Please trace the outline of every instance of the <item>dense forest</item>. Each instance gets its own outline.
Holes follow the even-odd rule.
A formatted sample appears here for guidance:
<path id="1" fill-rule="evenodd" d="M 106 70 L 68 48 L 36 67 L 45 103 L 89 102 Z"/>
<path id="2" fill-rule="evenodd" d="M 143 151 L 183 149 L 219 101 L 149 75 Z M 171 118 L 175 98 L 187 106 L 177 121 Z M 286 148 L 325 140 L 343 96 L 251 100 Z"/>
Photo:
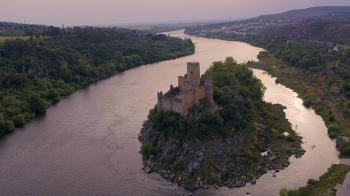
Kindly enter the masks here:
<path id="1" fill-rule="evenodd" d="M 84 88 L 92 83 L 136 66 L 176 58 L 194 53 L 194 46 L 191 40 L 183 40 L 162 35 L 152 34 L 146 32 L 116 28 L 103 28 L 79 27 L 63 29 L 49 27 L 40 35 L 33 36 L 25 40 L 21 39 L 7 40 L 0 43 L 0 136 L 12 131 L 17 127 L 22 126 L 32 118 L 45 112 L 48 107 L 78 89 Z"/>
<path id="2" fill-rule="evenodd" d="M 215 62 L 205 74 L 212 79 L 214 87 L 214 100 L 217 105 L 217 110 L 212 109 L 205 100 L 194 106 L 189 110 L 189 115 L 185 117 L 173 112 L 161 111 L 156 107 L 150 111 L 148 119 L 144 124 L 139 138 L 142 143 L 141 151 L 147 171 L 160 173 L 164 177 L 180 184 L 191 190 L 208 185 L 215 185 L 233 187 L 240 187 L 249 182 L 255 182 L 256 178 L 270 170 L 279 170 L 289 165 L 289 156 L 300 156 L 304 153 L 301 147 L 301 139 L 292 129 L 284 114 L 282 106 L 265 103 L 262 99 L 264 88 L 260 80 L 256 79 L 246 65 L 237 64 L 232 58 L 227 58 L 225 62 Z M 266 156 L 261 156 L 260 152 L 267 152 Z"/>

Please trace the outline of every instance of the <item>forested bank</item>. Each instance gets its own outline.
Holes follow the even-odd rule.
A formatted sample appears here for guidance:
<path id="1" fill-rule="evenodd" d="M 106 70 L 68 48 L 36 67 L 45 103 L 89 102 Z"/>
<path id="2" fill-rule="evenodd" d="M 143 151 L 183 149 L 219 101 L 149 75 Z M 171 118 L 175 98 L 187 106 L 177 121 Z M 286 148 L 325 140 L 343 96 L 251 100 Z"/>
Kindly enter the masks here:
<path id="1" fill-rule="evenodd" d="M 194 46 L 191 40 L 183 40 L 162 35 L 157 35 L 139 31 L 116 28 L 103 28 L 81 27 L 62 29 L 50 27 L 43 34 L 30 37 L 26 40 L 21 39 L 5 40 L 0 43 L 0 135 L 6 134 L 23 125 L 35 116 L 43 114 L 50 105 L 56 103 L 64 97 L 79 89 L 83 88 L 97 81 L 137 66 L 176 58 L 194 53 Z"/>
<path id="2" fill-rule="evenodd" d="M 228 40 L 244 41 L 256 46 L 266 49 L 268 53 L 264 52 L 259 55 L 260 63 L 251 64 L 257 68 L 266 70 L 272 75 L 278 77 L 278 81 L 297 92 L 303 99 L 306 106 L 314 108 L 318 114 L 322 116 L 326 123 L 329 130 L 329 136 L 332 138 L 337 138 L 337 147 L 343 156 L 350 156 L 350 87 L 350 50 L 341 46 L 330 47 L 329 45 L 317 44 L 295 39 L 290 40 L 280 37 L 275 37 L 269 34 L 261 35 L 253 35 L 239 36 L 220 32 L 204 34 L 207 37 Z"/>
<path id="3" fill-rule="evenodd" d="M 299 189 L 294 190 L 282 189 L 280 192 L 280 196 L 313 196 L 328 195 L 335 196 L 337 195 L 337 191 L 334 187 L 338 185 L 343 183 L 346 178 L 347 173 L 350 171 L 350 166 L 348 165 L 336 164 L 330 167 L 326 173 L 321 176 L 318 180 L 312 179 L 309 180 L 307 186 L 298 188 Z"/>
<path id="4" fill-rule="evenodd" d="M 350 51 L 348 46 L 335 43 L 286 37 L 281 34 L 278 37 L 268 31 L 264 34 L 256 35 L 240 35 L 221 32 L 208 32 L 196 35 L 226 40 L 243 41 L 267 50 L 258 56 L 260 62 L 250 62 L 249 66 L 267 71 L 272 76 L 277 77 L 277 81 L 296 91 L 303 100 L 305 106 L 314 108 L 316 113 L 322 117 L 328 128 L 328 133 L 331 138 L 335 140 L 341 157 L 350 157 L 350 100 Z M 349 171 L 347 166 L 341 165 L 334 165 L 318 180 L 310 180 L 308 185 L 295 190 L 282 190 L 280 195 L 318 195 L 322 193 L 336 194 L 335 185 L 343 182 L 344 178 Z M 336 36 L 334 40 L 341 40 L 343 36 Z M 328 34 L 328 39 L 335 35 Z M 188 33 L 195 33 L 191 29 Z M 350 31 L 344 31 L 342 35 Z M 279 30 L 277 25 L 275 31 Z"/>
<path id="5" fill-rule="evenodd" d="M 278 44 L 279 42 L 266 42 L 258 43 L 254 40 L 254 44 L 267 46 L 269 53 L 264 52 L 259 55 L 259 60 L 262 62 L 251 64 L 255 67 L 266 70 L 271 74 L 278 77 L 278 81 L 295 90 L 302 97 L 305 106 L 314 108 L 317 114 L 321 115 L 325 121 L 329 132 L 329 136 L 337 141 L 337 147 L 343 156 L 350 156 L 350 101 L 350 51 L 347 50 L 339 52 L 330 50 L 324 48 L 302 43 L 295 41 L 290 41 L 285 44 Z"/>

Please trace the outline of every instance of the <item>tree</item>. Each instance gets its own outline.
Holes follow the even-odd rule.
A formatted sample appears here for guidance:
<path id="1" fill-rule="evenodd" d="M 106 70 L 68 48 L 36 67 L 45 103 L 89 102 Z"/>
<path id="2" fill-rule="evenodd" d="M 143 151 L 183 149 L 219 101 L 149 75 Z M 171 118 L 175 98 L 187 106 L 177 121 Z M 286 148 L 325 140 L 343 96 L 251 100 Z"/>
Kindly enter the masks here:
<path id="1" fill-rule="evenodd" d="M 5 118 L 3 114 L 0 113 L 0 135 L 7 133 L 14 130 L 15 128 L 15 126 L 13 122 Z"/>
<path id="2" fill-rule="evenodd" d="M 60 78 L 61 78 L 66 82 L 70 82 L 72 79 L 72 74 L 70 70 L 67 65 L 62 65 L 60 69 Z"/>
<path id="3" fill-rule="evenodd" d="M 46 109 L 48 104 L 46 103 L 44 99 L 42 99 L 39 95 L 35 94 L 32 94 L 28 99 L 28 103 L 29 107 L 33 113 L 37 114 L 36 115 L 40 114 L 45 113 Z"/>
<path id="4" fill-rule="evenodd" d="M 45 34 L 49 36 L 56 36 L 61 34 L 61 29 L 57 27 L 51 26 L 49 26 L 46 31 Z"/>

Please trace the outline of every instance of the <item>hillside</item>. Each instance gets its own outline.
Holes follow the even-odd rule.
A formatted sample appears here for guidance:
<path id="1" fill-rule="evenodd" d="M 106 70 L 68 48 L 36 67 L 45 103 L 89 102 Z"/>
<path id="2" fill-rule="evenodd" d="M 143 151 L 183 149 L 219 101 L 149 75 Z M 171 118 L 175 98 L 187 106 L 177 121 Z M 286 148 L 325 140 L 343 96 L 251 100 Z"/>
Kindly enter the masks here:
<path id="1" fill-rule="evenodd" d="M 253 20 L 277 21 L 284 21 L 284 22 L 288 21 L 291 23 L 295 23 L 299 21 L 310 19 L 314 19 L 334 21 L 349 21 L 350 19 L 350 6 L 324 6 L 320 7 L 313 7 L 305 9 L 292 10 L 282 13 L 278 14 L 264 15 L 260 16 Z"/>
<path id="2" fill-rule="evenodd" d="M 27 39 L 5 40 L 0 46 L 0 136 L 12 131 L 17 127 L 21 127 L 33 117 L 44 113 L 48 107 L 76 90 L 86 87 L 90 84 L 123 71 L 137 66 L 176 58 L 194 53 L 194 46 L 191 40 L 186 40 L 132 30 L 113 28 L 106 28 L 78 27 L 61 30 L 50 26 L 45 37 L 41 36 L 31 37 Z"/>
<path id="3" fill-rule="evenodd" d="M 9 22 L 1 22 L 0 20 L 0 36 L 16 36 L 35 35 L 40 34 L 47 30 L 48 26 L 43 25 L 29 24 L 25 24 Z"/>
<path id="4" fill-rule="evenodd" d="M 214 34 L 220 34 L 221 37 L 228 37 L 243 40 L 253 36 L 262 36 L 278 38 L 286 40 L 291 39 L 307 40 L 327 42 L 331 42 L 331 44 L 337 44 L 350 45 L 350 38 L 349 34 L 350 28 L 350 7 L 315 7 L 311 8 L 299 10 L 294 10 L 278 14 L 260 16 L 252 19 L 215 24 L 198 26 L 187 28 L 187 33 L 205 36 L 211 36 Z"/>

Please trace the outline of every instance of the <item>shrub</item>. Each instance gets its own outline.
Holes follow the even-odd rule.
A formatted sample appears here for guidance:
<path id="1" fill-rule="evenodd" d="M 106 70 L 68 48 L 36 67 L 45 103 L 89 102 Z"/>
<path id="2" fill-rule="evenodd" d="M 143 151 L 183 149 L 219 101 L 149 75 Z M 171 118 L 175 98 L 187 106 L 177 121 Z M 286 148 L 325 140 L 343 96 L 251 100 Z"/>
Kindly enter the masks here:
<path id="1" fill-rule="evenodd" d="M 5 118 L 3 114 L 0 113 L 0 135 L 2 135 L 12 131 L 15 129 L 15 125 L 14 122 L 11 121 Z"/>
<path id="2" fill-rule="evenodd" d="M 350 144 L 348 141 L 347 145 L 346 143 L 342 149 L 341 147 L 341 151 L 342 155 L 347 156 L 347 157 L 350 156 Z"/>
<path id="3" fill-rule="evenodd" d="M 33 113 L 37 114 L 36 115 L 45 113 L 46 109 L 48 106 L 47 102 L 38 95 L 36 94 L 32 94 L 28 99 L 28 103 L 29 107 Z"/>
<path id="4" fill-rule="evenodd" d="M 147 143 L 146 143 L 141 146 L 141 150 L 140 153 L 147 158 L 151 156 L 152 155 L 153 155 L 157 154 L 160 150 L 159 148 L 155 147 L 151 144 Z"/>
<path id="5" fill-rule="evenodd" d="M 309 185 L 314 185 L 318 183 L 318 180 L 313 179 L 309 179 L 307 183 Z"/>

